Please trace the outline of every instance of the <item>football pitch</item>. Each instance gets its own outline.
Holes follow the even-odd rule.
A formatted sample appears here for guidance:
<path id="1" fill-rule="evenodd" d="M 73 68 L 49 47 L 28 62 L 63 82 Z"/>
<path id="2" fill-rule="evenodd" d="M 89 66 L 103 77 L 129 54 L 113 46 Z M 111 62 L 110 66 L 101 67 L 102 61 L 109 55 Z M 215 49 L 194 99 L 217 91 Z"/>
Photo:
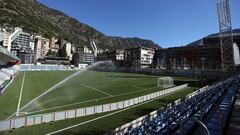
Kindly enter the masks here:
<path id="1" fill-rule="evenodd" d="M 157 78 L 160 76 L 154 76 L 141 74 L 125 73 L 106 72 L 90 71 L 78 71 L 79 73 L 76 73 L 77 71 L 33 71 L 31 72 L 22 72 L 16 77 L 14 81 L 6 91 L 0 98 L 0 108 L 1 106 L 0 115 L 0 119 L 4 119 L 14 117 L 17 108 L 17 104 L 20 102 L 20 110 L 20 114 L 25 115 L 44 113 L 63 110 L 97 105 L 125 100 L 140 96 L 162 90 L 161 88 L 157 87 Z M 174 81 L 182 81 L 182 85 L 187 80 L 190 78 L 174 78 Z M 64 82 L 60 84 L 58 83 L 70 76 L 70 78 Z M 19 99 L 21 89 L 22 91 L 22 95 L 21 102 Z M 72 74 L 76 74 L 75 76 L 71 77 Z"/>
<path id="2" fill-rule="evenodd" d="M 164 90 L 157 86 L 157 80 L 160 76 L 147 75 L 143 74 L 126 73 L 108 72 L 102 72 L 89 70 L 87 71 L 40 71 L 22 72 L 15 78 L 13 82 L 8 88 L 2 96 L 0 96 L 0 118 L 1 120 L 13 117 L 15 117 L 18 104 L 20 105 L 20 109 L 21 115 L 28 115 L 39 114 L 58 111 L 78 108 L 98 105 L 120 101 L 122 101 L 141 96 L 158 91 Z M 174 83 L 177 85 L 188 83 L 195 80 L 190 78 L 174 77 Z M 190 87 L 188 90 L 178 94 L 178 97 L 184 97 L 187 93 L 191 92 L 197 88 Z M 98 114 L 86 118 L 94 117 L 101 114 Z M 171 98 L 170 94 L 167 98 Z M 155 106 L 155 108 L 159 108 L 159 106 Z M 152 107 L 149 104 L 148 107 Z M 174 98 L 175 96 L 171 97 Z"/>

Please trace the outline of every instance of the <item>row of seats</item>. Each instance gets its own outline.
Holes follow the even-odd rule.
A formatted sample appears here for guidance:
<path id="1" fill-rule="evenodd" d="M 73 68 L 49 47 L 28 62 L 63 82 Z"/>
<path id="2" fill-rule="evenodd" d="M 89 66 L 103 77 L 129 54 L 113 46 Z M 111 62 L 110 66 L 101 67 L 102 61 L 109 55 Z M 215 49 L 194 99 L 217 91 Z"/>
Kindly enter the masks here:
<path id="1" fill-rule="evenodd" d="M 2 72 L 10 76 L 13 76 L 17 74 L 15 73 L 18 73 L 20 69 L 20 66 L 18 65 L 14 65 L 10 66 L 6 66 L 3 68 L 1 68 L 0 72 Z"/>
<path id="2" fill-rule="evenodd" d="M 156 135 L 154 134 L 160 135 L 171 134 L 178 135 L 182 134 L 183 131 L 184 133 L 185 134 L 192 134 L 197 126 L 198 125 L 196 121 L 187 121 L 183 123 L 187 118 L 194 118 L 199 120 L 203 120 L 213 107 L 215 103 L 217 103 L 221 98 L 227 91 L 227 96 L 225 97 L 227 101 L 222 104 L 221 103 L 222 107 L 231 100 L 233 103 L 233 98 L 234 92 L 230 92 L 231 90 L 236 91 L 238 88 L 239 78 L 240 77 L 237 76 L 226 79 L 229 80 L 222 83 L 222 84 L 212 88 L 204 92 L 194 96 L 189 99 L 187 99 L 183 102 L 171 108 L 167 109 L 163 111 L 159 111 L 156 117 L 150 117 L 144 120 L 140 126 L 134 128 L 130 126 L 125 134 L 128 135 Z M 182 123 L 182 131 L 180 127 Z M 230 95 L 229 96 L 229 92 L 231 93 Z M 228 105 L 227 108 L 229 107 Z"/>
<path id="3" fill-rule="evenodd" d="M 29 71 L 34 70 L 32 71 L 37 70 L 66 70 L 69 68 L 67 66 L 59 65 L 37 65 L 29 64 L 27 65 L 21 65 L 21 70 L 24 71 Z"/>
<path id="4" fill-rule="evenodd" d="M 196 120 L 202 121 L 204 119 L 214 106 L 228 90 L 229 84 L 225 84 L 225 86 L 220 88 L 221 89 L 217 89 L 218 91 L 217 93 L 213 93 L 213 96 L 211 98 L 207 97 L 203 102 L 202 107 L 190 118 L 198 119 Z M 176 133 L 177 134 L 192 134 L 194 133 L 194 131 L 199 124 L 199 123 L 196 122 L 198 121 L 188 121 L 183 124 L 183 128 L 182 129 L 183 133 L 181 131 L 181 129 L 178 129 Z"/>
<path id="5" fill-rule="evenodd" d="M 226 126 L 229 119 L 229 116 L 231 112 L 235 98 L 236 94 L 238 90 L 237 86 L 236 85 L 232 85 L 229 89 L 226 96 L 223 100 L 219 106 L 219 107 L 209 121 L 208 120 L 207 127 L 211 135 L 218 135 L 222 133 L 227 130 L 223 130 Z"/>
<path id="6" fill-rule="evenodd" d="M 1 66 L 0 69 L 0 95 L 2 94 L 6 87 L 9 83 L 16 75 L 19 71 L 20 70 L 20 66 L 18 65 L 14 65 L 8 66 L 10 65 L 4 65 L 6 66 Z"/>

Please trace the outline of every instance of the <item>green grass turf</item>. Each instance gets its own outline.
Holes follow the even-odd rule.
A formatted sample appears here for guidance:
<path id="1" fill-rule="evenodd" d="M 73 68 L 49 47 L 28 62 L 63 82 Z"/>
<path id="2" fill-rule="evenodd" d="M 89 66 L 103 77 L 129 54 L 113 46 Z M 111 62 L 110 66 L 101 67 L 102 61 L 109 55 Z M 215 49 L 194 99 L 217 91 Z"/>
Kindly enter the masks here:
<path id="1" fill-rule="evenodd" d="M 69 135 L 76 135 L 74 134 L 83 135 L 92 135 L 103 134 L 112 130 L 120 126 L 137 118 L 147 114 L 161 107 L 165 107 L 167 103 L 171 102 L 180 98 L 182 98 L 186 95 L 192 92 L 196 88 L 187 88 L 187 89 L 177 92 L 168 96 L 164 97 L 158 99 L 142 105 L 136 107 L 132 107 L 129 109 L 119 113 L 91 122 L 75 128 L 70 129 L 58 134 Z M 40 135 L 52 132 L 70 126 L 90 120 L 107 114 L 112 113 L 113 112 L 107 112 L 109 113 L 104 113 L 83 117 L 54 122 L 55 123 L 49 123 L 22 128 L 9 131 L 0 132 L 1 135 L 32 135 L 32 134 L 36 135 Z"/>
<path id="2" fill-rule="evenodd" d="M 157 83 L 157 76 L 153 76 L 141 74 L 125 73 L 102 72 L 92 71 L 86 71 L 69 80 L 31 104 L 21 112 L 36 112 L 32 114 L 44 113 L 63 110 L 82 107 L 91 106 L 125 100 L 140 96 L 162 90 L 160 88 L 156 87 Z M 36 97 L 54 85 L 73 73 L 73 71 L 35 71 L 33 72 L 26 72 L 25 83 L 24 83 L 22 99 L 21 106 L 23 106 Z M 0 98 L 0 119 L 4 119 L 15 112 L 17 107 L 18 99 L 19 94 L 23 76 L 23 73 L 20 73 L 4 94 Z M 184 83 L 190 78 L 183 78 L 177 77 L 173 79 L 178 85 Z M 95 88 L 108 93 L 115 97 L 108 97 L 110 96 L 100 92 L 84 86 L 82 84 Z M 42 111 L 41 110 L 47 109 L 61 106 L 58 108 Z M 72 104 L 74 103 L 78 103 L 73 105 L 62 107 L 64 105 Z M 125 94 L 130 92 L 134 92 L 135 93 Z M 97 99 L 99 98 L 106 98 L 104 99 Z M 8 104 L 6 107 L 6 102 Z M 79 103 L 80 102 L 85 102 L 83 103 Z M 123 94 L 125 95 L 118 95 Z"/>
<path id="3" fill-rule="evenodd" d="M 26 72 L 24 88 L 23 92 L 21 105 L 25 104 L 31 100 L 36 97 L 47 89 L 51 87 L 53 85 L 62 80 L 73 73 L 72 71 L 63 72 L 63 71 L 39 71 L 35 72 Z M 0 98 L 0 119 L 4 119 L 6 118 L 15 112 L 16 112 L 19 96 L 22 82 L 23 74 L 24 73 L 20 73 L 14 80 L 13 82 L 7 89 Z"/>
<path id="4" fill-rule="evenodd" d="M 141 74 L 125 73 L 102 72 L 94 71 L 87 71 L 83 72 L 64 83 L 52 91 L 45 95 L 40 98 L 23 110 L 23 112 L 27 112 L 32 113 L 30 112 L 42 113 L 57 111 L 76 108 L 96 105 L 114 102 L 121 101 L 129 99 L 151 93 L 162 90 L 162 89 L 157 87 L 157 76 L 153 76 Z M 175 78 L 176 81 L 181 81 L 185 79 L 190 79 L 188 78 Z M 113 95 L 113 97 L 98 91 L 99 90 Z M 70 105 L 74 103 L 78 103 L 79 104 Z M 49 109 L 45 111 L 41 111 L 41 110 Z M 60 108 L 55 109 L 55 107 L 60 107 Z M 69 105 L 65 107 L 60 106 Z M 106 98 L 104 99 L 98 99 L 100 98 Z M 135 93 L 128 93 L 133 92 Z"/>

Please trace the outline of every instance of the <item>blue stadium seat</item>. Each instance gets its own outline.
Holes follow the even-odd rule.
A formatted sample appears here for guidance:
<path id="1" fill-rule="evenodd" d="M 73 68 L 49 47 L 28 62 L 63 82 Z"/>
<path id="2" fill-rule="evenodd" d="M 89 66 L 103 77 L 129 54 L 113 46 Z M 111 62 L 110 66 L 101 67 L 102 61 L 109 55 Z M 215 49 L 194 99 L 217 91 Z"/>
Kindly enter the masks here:
<path id="1" fill-rule="evenodd" d="M 239 83 L 239 77 L 237 78 L 231 78 L 224 82 L 220 85 L 214 87 L 202 93 L 200 93 L 171 108 L 167 109 L 164 111 L 159 111 L 156 117 L 152 119 L 147 118 L 144 123 L 144 124 L 134 129 L 132 128 L 128 130 L 128 135 L 132 134 L 136 134 L 140 135 L 144 134 L 164 135 L 169 134 L 180 135 L 180 125 L 182 121 L 188 118 L 193 117 L 197 118 L 199 120 L 203 120 L 205 116 L 209 113 L 215 103 L 218 102 L 225 92 L 227 91 L 227 94 L 219 106 L 219 108 L 214 114 L 207 124 L 207 126 L 209 129 L 210 133 L 215 135 L 220 133 L 220 124 L 226 124 L 234 99 Z M 184 134 L 191 134 L 196 127 L 197 123 L 193 121 L 187 121 L 184 125 Z M 219 121 L 220 113 L 222 118 L 224 122 Z"/>

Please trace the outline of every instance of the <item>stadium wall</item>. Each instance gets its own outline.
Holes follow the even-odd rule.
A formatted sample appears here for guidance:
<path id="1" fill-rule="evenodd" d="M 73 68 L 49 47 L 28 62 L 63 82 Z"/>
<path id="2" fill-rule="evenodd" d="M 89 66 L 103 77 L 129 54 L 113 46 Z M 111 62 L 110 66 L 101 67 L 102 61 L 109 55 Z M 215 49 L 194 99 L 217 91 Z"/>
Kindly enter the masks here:
<path id="1" fill-rule="evenodd" d="M 43 64 L 37 65 L 33 64 L 21 64 L 20 72 L 21 71 L 68 71 L 75 70 L 79 70 L 79 68 L 72 68 L 68 66 L 62 65 L 45 64 Z"/>
<path id="2" fill-rule="evenodd" d="M 212 70 L 204 69 L 206 70 L 196 69 L 186 69 L 188 70 L 180 69 L 170 69 L 172 70 L 165 69 L 147 68 L 138 68 L 130 67 L 132 68 L 126 67 L 118 66 L 118 64 L 112 61 L 103 61 L 97 66 L 95 66 L 88 69 L 99 71 L 112 72 L 120 72 L 135 73 L 146 74 L 162 76 L 178 76 L 183 77 L 200 78 L 204 78 L 208 80 L 218 80 L 223 79 L 231 75 L 233 75 L 237 73 L 239 71 L 228 71 Z"/>
<path id="3" fill-rule="evenodd" d="M 204 78 L 210 80 L 217 80 L 225 78 L 230 75 L 232 75 L 236 73 L 237 72 L 231 71 L 225 71 L 207 70 L 179 70 L 177 69 L 173 70 L 161 69 L 143 68 L 133 68 L 121 67 L 117 67 L 109 65 L 104 65 L 106 66 L 101 66 L 92 68 L 92 70 L 110 72 L 120 72 L 135 73 L 146 74 L 162 76 L 178 76 L 183 77 L 200 78 Z"/>
<path id="4" fill-rule="evenodd" d="M 86 116 L 94 114 L 112 111 L 129 107 L 148 101 L 164 96 L 174 93 L 187 87 L 188 85 L 189 84 L 185 84 L 183 85 L 182 85 L 170 88 L 157 92 L 156 92 L 142 96 L 127 100 L 118 102 L 101 105 L 94 106 L 82 108 L 68 110 L 57 112 L 55 112 L 44 114 L 35 115 L 27 116 L 13 118 L 8 120 L 0 121 L 0 131 L 8 130 L 18 128 L 40 124 L 56 121 Z"/>

